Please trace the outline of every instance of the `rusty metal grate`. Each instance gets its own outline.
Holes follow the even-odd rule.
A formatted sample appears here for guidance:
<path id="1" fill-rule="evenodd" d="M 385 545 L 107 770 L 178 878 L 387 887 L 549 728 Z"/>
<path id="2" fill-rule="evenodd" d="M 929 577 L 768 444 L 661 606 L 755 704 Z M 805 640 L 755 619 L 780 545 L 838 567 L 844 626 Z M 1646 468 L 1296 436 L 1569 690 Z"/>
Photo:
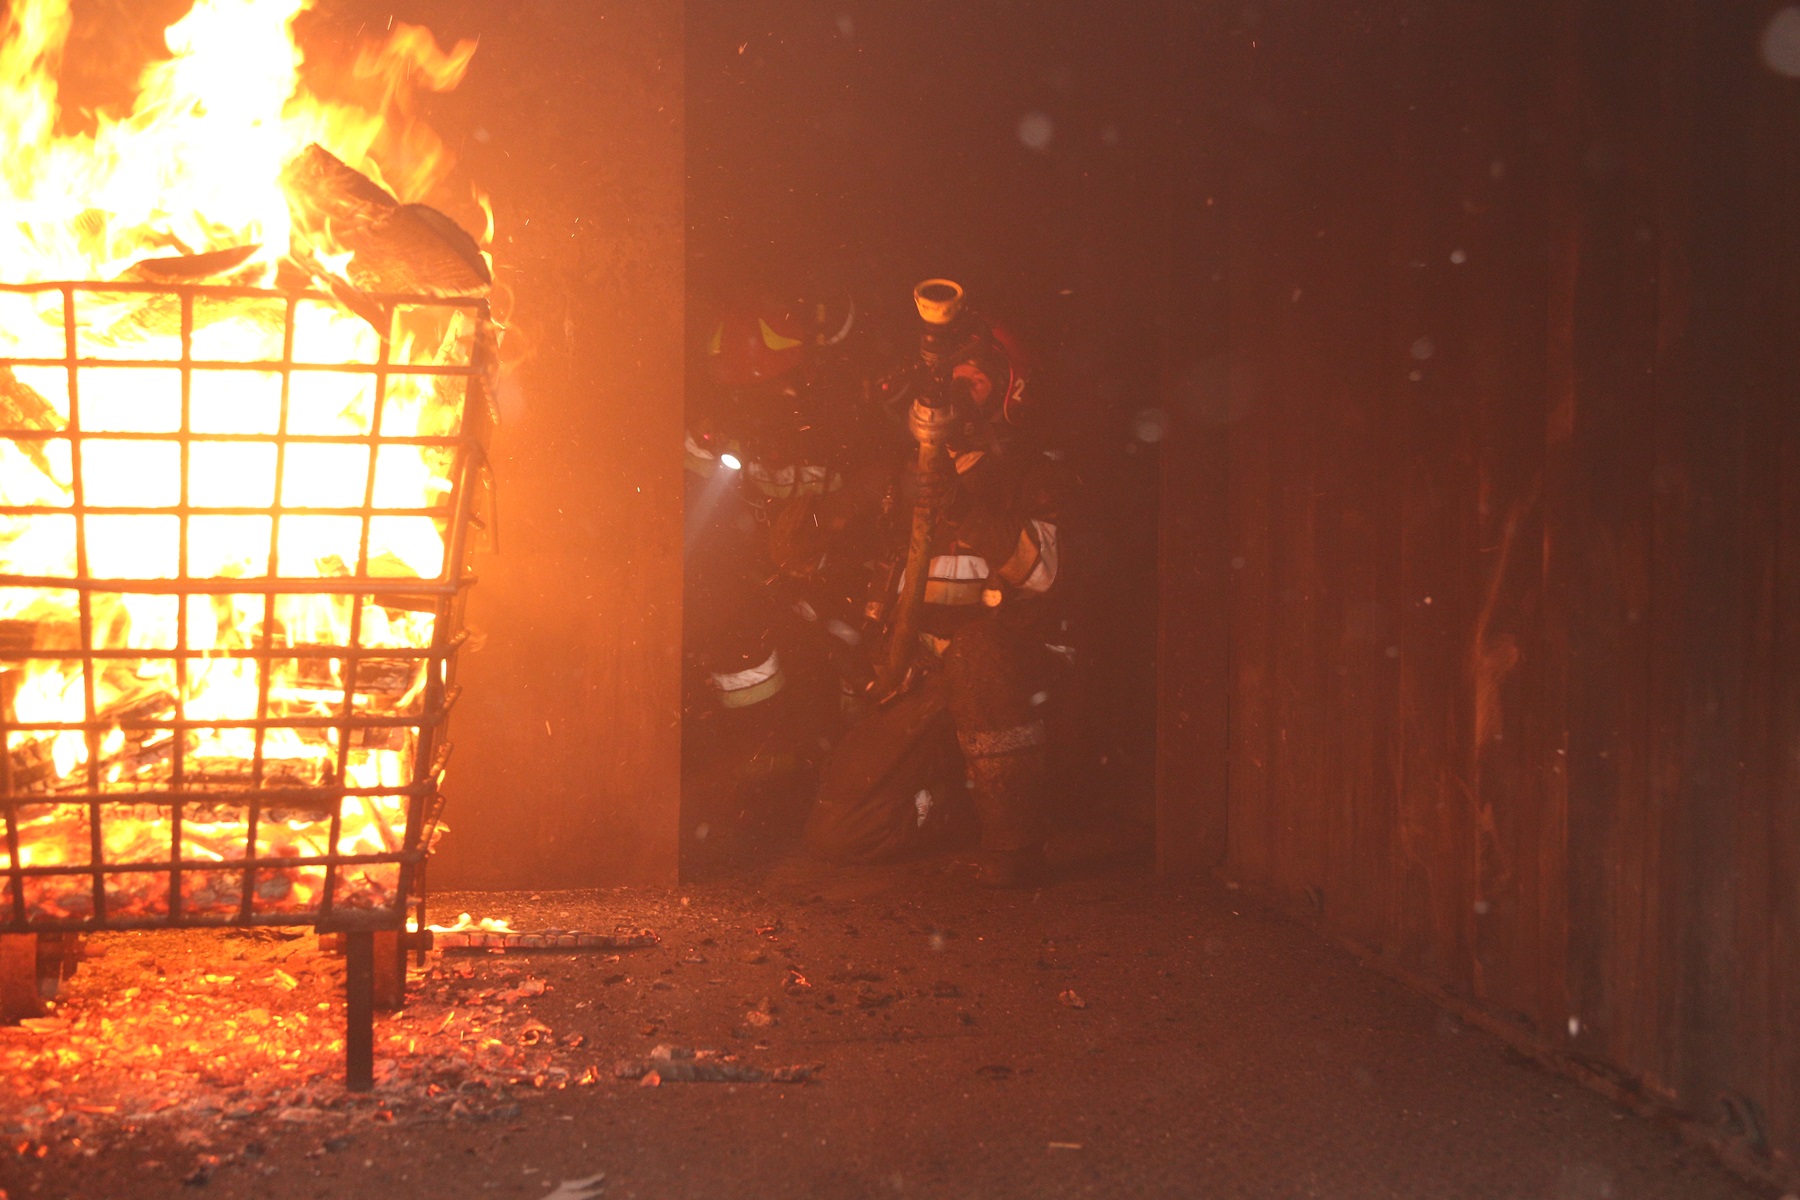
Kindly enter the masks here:
<path id="1" fill-rule="evenodd" d="M 398 930 L 423 898 L 422 868 L 437 819 L 468 574 L 463 567 L 488 430 L 492 335 L 485 301 L 404 296 L 355 297 L 355 312 L 330 294 L 241 287 L 106 282 L 0 286 L 0 318 L 25 356 L 0 358 L 0 378 L 18 394 L 67 387 L 54 420 L 21 403 L 0 404 L 1 469 L 67 474 L 67 496 L 0 505 L 0 537 L 37 539 L 69 568 L 1 575 L 0 696 L 1 933 L 296 923 L 343 931 Z M 169 357 L 125 358 L 92 334 L 123 319 L 164 324 Z M 314 358 L 309 331 L 353 318 L 369 333 L 356 354 L 332 362 Z M 441 561 L 422 571 L 379 549 L 386 537 L 422 536 L 425 521 L 441 540 Z M 20 697 L 43 678 L 62 682 L 66 711 L 46 720 Z M 225 671 L 236 683 L 237 702 L 197 708 L 195 683 Z M 355 399 L 324 421 L 299 403 L 325 381 Z M 204 464 L 221 458 L 268 465 L 223 488 L 205 482 Z M 262 331 L 261 352 L 234 355 L 220 330 L 249 319 Z M 429 502 L 395 503 L 391 482 L 426 469 Z M 160 612 L 153 638 L 115 616 L 122 610 Z M 107 472 L 134 462 L 131 498 Z M 236 548 L 228 563 L 213 549 L 222 531 Z M 114 543 L 121 530 L 140 530 L 122 555 Z M 162 479 L 137 479 L 145 463 L 162 464 Z M 321 480 L 336 497 L 303 494 Z M 401 410 L 430 419 L 407 425 Z"/>

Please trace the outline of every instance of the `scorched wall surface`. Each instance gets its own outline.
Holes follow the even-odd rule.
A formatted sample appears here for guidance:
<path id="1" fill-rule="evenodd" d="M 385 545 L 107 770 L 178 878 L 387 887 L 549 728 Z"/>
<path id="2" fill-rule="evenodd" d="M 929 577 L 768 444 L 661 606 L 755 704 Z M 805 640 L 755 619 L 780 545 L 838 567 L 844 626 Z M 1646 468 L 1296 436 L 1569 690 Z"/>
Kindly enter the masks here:
<path id="1" fill-rule="evenodd" d="M 1177 153 L 1168 386 L 1178 417 L 1165 469 L 1161 811 L 1165 867 L 1209 867 L 1279 894 L 1392 961 L 1691 1111 L 1790 1157 L 1800 1153 L 1800 582 L 1800 83 L 1765 62 L 1763 39 L 1779 4 L 1470 3 L 1281 3 L 1174 11 L 1170 85 L 1187 100 Z"/>
<path id="2" fill-rule="evenodd" d="M 457 91 L 432 101 L 433 122 L 462 160 L 458 175 L 491 193 L 496 217 L 497 306 L 507 326 L 500 427 L 492 450 L 500 510 L 498 546 L 473 558 L 480 579 L 469 608 L 479 647 L 462 664 L 463 698 L 453 716 L 446 837 L 430 868 L 433 886 L 543 888 L 674 880 L 679 788 L 679 732 L 683 253 L 682 6 L 673 3 L 420 3 L 378 6 L 359 2 L 336 10 L 426 24 L 445 42 L 466 36 L 481 40 L 467 79 Z"/>

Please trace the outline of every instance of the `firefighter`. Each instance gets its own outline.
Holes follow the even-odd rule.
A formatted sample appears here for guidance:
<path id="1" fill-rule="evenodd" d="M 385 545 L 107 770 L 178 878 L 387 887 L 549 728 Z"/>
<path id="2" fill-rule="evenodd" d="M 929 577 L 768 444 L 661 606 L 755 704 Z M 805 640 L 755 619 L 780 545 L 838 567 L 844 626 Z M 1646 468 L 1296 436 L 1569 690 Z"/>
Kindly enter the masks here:
<path id="1" fill-rule="evenodd" d="M 858 862 L 887 857 L 918 845 L 944 785 L 929 778 L 939 762 L 925 746 L 945 725 L 952 731 L 980 831 L 980 881 L 999 888 L 1028 884 L 1041 875 L 1047 734 L 1042 708 L 1050 686 L 1070 655 L 1062 582 L 1064 508 L 1068 487 L 1057 465 L 1022 430 L 1023 376 L 990 326 L 962 306 L 963 289 L 946 280 L 927 280 L 914 291 L 921 324 L 919 367 L 909 367 L 900 386 L 922 412 L 941 412 L 942 440 L 908 476 L 908 498 L 931 516 L 926 576 L 916 632 L 918 655 L 901 679 L 887 678 L 884 710 L 856 730 L 827 771 L 808 830 L 810 848 L 825 857 Z M 912 654 L 903 625 L 891 631 L 903 656 Z"/>
<path id="2" fill-rule="evenodd" d="M 866 459 L 869 429 L 856 353 L 857 315 L 852 303 L 764 300 L 729 307 L 707 333 L 703 349 L 708 387 L 696 400 L 685 443 L 685 462 L 690 476 L 686 543 L 687 639 L 699 684 L 686 705 L 689 716 L 715 734 L 692 738 L 695 750 L 714 758 L 700 769 L 723 767 L 730 788 L 789 775 L 816 753 L 820 727 L 838 712 L 836 677 L 819 646 L 822 630 L 835 630 L 832 646 L 855 634 L 846 618 L 851 602 L 833 602 L 824 581 L 832 575 L 822 547 L 799 546 L 797 515 L 839 492 Z M 796 669 L 809 684 L 795 696 Z"/>

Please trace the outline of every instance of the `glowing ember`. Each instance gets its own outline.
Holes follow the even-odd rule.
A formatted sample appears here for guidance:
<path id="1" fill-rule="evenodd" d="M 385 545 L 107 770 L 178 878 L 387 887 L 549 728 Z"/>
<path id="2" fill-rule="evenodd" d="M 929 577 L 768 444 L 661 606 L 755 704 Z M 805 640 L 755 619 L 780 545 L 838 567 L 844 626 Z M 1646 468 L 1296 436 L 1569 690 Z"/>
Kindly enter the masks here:
<path id="1" fill-rule="evenodd" d="M 68 984 L 58 1014 L 0 1029 L 0 1158 L 5 1163 L 26 1142 L 78 1149 L 119 1139 L 150 1121 L 197 1150 L 303 1124 L 319 1137 L 372 1124 L 468 1120 L 567 1087 L 597 1085 L 603 1074 L 587 1036 L 561 1023 L 554 1033 L 535 1010 L 553 987 L 505 958 L 473 958 L 412 968 L 412 999 L 405 1011 L 382 1017 L 377 1028 L 379 1099 L 358 1100 L 325 1083 L 342 1067 L 345 966 L 310 935 L 138 931 L 96 934 L 90 946 L 99 951 Z"/>
<path id="2" fill-rule="evenodd" d="M 39 873 L 21 878 L 26 916 L 64 921 L 94 916 L 97 889 L 109 919 L 166 916 L 175 889 L 187 917 L 307 913 L 321 906 L 329 855 L 364 857 L 337 870 L 334 903 L 363 909 L 400 903 L 400 853 L 436 793 L 413 785 L 436 772 L 429 728 L 442 712 L 451 610 L 427 584 L 455 582 L 453 502 L 469 468 L 463 410 L 481 361 L 478 307 L 370 301 L 380 268 L 370 229 L 455 248 L 468 237 L 414 201 L 442 180 L 451 165 L 435 135 L 410 117 L 412 88 L 449 89 L 463 76 L 474 45 L 443 53 L 426 31 L 403 26 L 358 59 L 356 76 L 381 94 L 366 107 L 324 101 L 305 91 L 289 26 L 309 0 L 201 0 L 166 33 L 171 57 L 145 68 L 132 111 L 86 132 L 59 132 L 55 72 L 72 24 L 69 0 L 15 0 L 0 31 L 0 169 L 7 215 L 0 228 L 0 566 L 0 700 L 5 702 L 4 790 L 16 798 L 0 848 L 0 868 L 110 868 L 106 875 Z M 356 222 L 298 187 L 339 169 L 362 213 Z M 11 882 L 0 893 L 0 923 L 15 914 Z M 468 242 L 481 284 L 487 269 Z"/>
<path id="3" fill-rule="evenodd" d="M 483 918 L 476 920 L 467 912 L 462 912 L 454 923 L 447 925 L 432 924 L 428 928 L 434 934 L 469 932 L 473 931 L 499 933 L 509 933 L 514 932 L 508 920 L 503 918 Z"/>

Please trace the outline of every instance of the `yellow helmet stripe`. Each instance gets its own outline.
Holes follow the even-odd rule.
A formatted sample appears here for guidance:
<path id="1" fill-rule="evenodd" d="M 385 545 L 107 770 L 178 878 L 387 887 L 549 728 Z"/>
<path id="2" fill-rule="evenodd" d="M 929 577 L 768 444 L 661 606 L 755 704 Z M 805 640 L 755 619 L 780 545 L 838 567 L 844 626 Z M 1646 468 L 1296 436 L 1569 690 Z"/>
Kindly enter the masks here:
<path id="1" fill-rule="evenodd" d="M 785 337 L 776 332 L 765 320 L 758 319 L 762 338 L 764 343 L 770 350 L 777 351 L 790 349 L 802 346 L 802 341 Z"/>

